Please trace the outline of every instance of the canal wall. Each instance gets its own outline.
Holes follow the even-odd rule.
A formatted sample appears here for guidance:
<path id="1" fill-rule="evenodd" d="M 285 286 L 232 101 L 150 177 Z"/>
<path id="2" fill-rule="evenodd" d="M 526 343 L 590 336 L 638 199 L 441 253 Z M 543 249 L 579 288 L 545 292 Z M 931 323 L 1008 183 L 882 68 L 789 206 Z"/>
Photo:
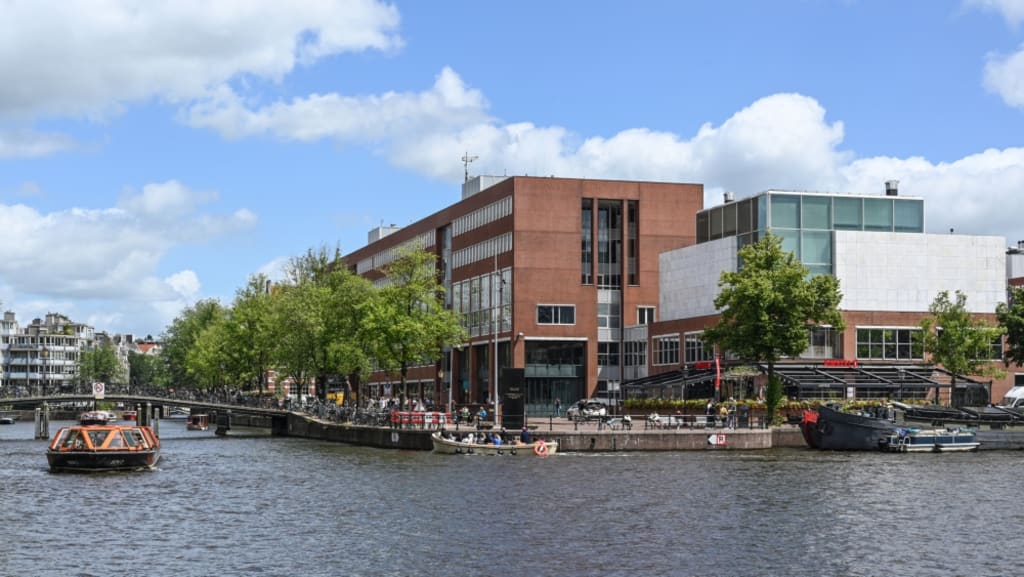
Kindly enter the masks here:
<path id="1" fill-rule="evenodd" d="M 656 430 L 547 430 L 540 428 L 533 432 L 534 437 L 558 442 L 559 451 L 579 452 L 715 450 L 760 450 L 787 447 L 806 447 L 798 426 L 783 426 L 766 429 L 680 429 L 668 431 Z M 342 424 L 321 421 L 293 413 L 289 416 L 286 431 L 275 431 L 276 434 L 383 448 L 415 450 L 432 450 L 431 429 L 400 429 Z M 456 434 L 465 434 L 476 429 L 463 428 Z M 241 426 L 241 414 L 232 421 Z"/>

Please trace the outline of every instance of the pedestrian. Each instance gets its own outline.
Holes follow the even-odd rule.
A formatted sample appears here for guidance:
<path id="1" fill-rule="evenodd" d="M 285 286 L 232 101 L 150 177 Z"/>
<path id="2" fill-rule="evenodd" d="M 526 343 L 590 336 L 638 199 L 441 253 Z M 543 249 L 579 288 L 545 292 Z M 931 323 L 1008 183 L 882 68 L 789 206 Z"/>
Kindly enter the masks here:
<path id="1" fill-rule="evenodd" d="M 554 402 L 556 417 L 560 417 L 561 415 L 560 410 L 561 412 L 561 403 L 560 398 L 556 398 Z"/>

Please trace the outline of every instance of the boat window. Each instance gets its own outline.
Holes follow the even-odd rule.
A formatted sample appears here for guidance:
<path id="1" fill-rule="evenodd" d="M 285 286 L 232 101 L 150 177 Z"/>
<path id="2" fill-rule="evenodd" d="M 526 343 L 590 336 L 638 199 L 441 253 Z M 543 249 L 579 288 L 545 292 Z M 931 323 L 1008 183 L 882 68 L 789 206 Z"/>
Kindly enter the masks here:
<path id="1" fill-rule="evenodd" d="M 93 447 L 97 448 L 101 447 L 109 432 L 110 431 L 104 430 L 94 430 L 88 432 L 89 439 Z"/>
<path id="2" fill-rule="evenodd" d="M 124 431 L 124 435 L 125 441 L 128 446 L 134 447 L 140 445 L 142 440 L 138 437 L 136 437 L 136 431 Z"/>
<path id="3" fill-rule="evenodd" d="M 65 442 L 68 432 L 67 428 L 59 431 L 57 437 L 53 446 L 57 447 L 61 446 Z"/>
<path id="4" fill-rule="evenodd" d="M 71 430 L 68 434 L 63 446 L 69 448 L 83 448 L 84 442 L 81 436 L 79 431 L 75 430 Z"/>
<path id="5" fill-rule="evenodd" d="M 111 436 L 108 446 L 110 448 L 123 448 L 123 438 L 120 432 L 115 431 Z"/>

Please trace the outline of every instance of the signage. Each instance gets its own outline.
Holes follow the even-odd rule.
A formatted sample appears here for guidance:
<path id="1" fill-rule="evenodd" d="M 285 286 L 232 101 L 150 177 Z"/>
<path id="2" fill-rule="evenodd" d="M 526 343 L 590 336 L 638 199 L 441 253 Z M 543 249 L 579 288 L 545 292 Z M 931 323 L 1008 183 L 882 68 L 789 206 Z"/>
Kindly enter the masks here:
<path id="1" fill-rule="evenodd" d="M 858 364 L 857 360 L 837 359 L 825 359 L 822 364 L 826 367 L 835 367 L 856 368 Z"/>
<path id="2" fill-rule="evenodd" d="M 712 434 L 708 436 L 707 440 L 709 445 L 716 446 L 727 446 L 727 439 L 725 434 L 718 433 L 720 434 Z"/>
<path id="3" fill-rule="evenodd" d="M 103 399 L 105 391 L 105 383 L 101 382 L 96 382 L 92 384 L 94 397 L 97 399 Z"/>

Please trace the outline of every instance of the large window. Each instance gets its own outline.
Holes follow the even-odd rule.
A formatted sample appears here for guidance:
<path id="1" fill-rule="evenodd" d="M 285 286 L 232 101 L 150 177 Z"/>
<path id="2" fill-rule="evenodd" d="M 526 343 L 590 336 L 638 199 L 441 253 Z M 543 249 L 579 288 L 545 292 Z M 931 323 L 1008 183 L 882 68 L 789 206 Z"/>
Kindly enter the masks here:
<path id="1" fill-rule="evenodd" d="M 593 238 L 592 234 L 593 230 L 592 218 L 593 214 L 593 199 L 583 199 L 581 207 L 581 283 L 586 285 L 593 284 Z"/>
<path id="2" fill-rule="evenodd" d="M 537 305 L 537 324 L 556 324 L 571 325 L 575 324 L 575 305 Z"/>
<path id="3" fill-rule="evenodd" d="M 598 342 L 598 365 L 608 367 L 618 367 L 620 363 L 620 345 L 616 342 Z"/>
<path id="4" fill-rule="evenodd" d="M 698 362 L 714 360 L 714 351 L 712 346 L 706 345 L 703 339 L 703 332 L 691 332 L 684 335 L 685 350 L 684 355 L 684 360 L 685 364 L 690 364 Z"/>
<path id="5" fill-rule="evenodd" d="M 637 306 L 637 324 L 642 325 L 646 325 L 655 322 L 655 314 L 656 308 L 652 306 Z"/>
<path id="6" fill-rule="evenodd" d="M 616 329 L 621 328 L 620 304 L 616 303 L 598 303 L 598 310 L 597 326 L 601 328 L 609 328 Z"/>
<path id="7" fill-rule="evenodd" d="M 647 361 L 647 343 L 643 341 L 627 341 L 623 343 L 624 349 L 624 359 L 626 367 L 646 367 Z"/>
<path id="8" fill-rule="evenodd" d="M 922 329 L 900 328 L 857 328 L 857 359 L 889 360 L 923 360 Z"/>
<path id="9" fill-rule="evenodd" d="M 655 360 L 654 364 L 659 365 L 679 365 L 679 335 L 666 336 L 654 337 L 653 341 Z"/>

